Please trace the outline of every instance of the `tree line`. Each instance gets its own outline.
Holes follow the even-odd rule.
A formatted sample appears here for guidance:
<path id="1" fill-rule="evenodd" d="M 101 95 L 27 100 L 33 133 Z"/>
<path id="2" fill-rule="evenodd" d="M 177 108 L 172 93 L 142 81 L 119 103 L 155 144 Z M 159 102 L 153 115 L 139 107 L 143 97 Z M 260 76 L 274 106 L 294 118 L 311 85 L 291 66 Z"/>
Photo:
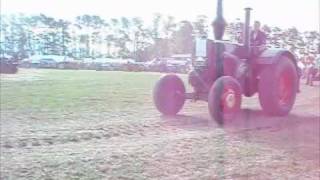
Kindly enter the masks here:
<path id="1" fill-rule="evenodd" d="M 164 16 L 160 14 L 154 14 L 152 22 L 149 26 L 140 17 L 127 18 L 129 17 L 112 18 L 107 20 L 95 15 L 84 15 L 78 16 L 72 21 L 58 19 L 41 14 L 36 16 L 28 16 L 20 14 L 18 15 L 1 15 L 1 52 L 20 58 L 24 58 L 36 54 L 48 54 L 65 55 L 80 58 L 116 57 L 127 58 L 135 58 L 143 61 L 155 57 L 167 56 L 178 53 L 191 53 L 192 49 L 193 39 L 194 35 L 207 36 L 208 32 L 208 21 L 206 16 L 198 16 L 196 22 L 184 21 L 177 22 L 173 16 Z"/>
<path id="2" fill-rule="evenodd" d="M 79 58 L 92 58 L 109 57 L 132 58 L 142 61 L 150 60 L 155 57 L 165 57 L 175 54 L 192 54 L 194 37 L 208 37 L 210 20 L 206 15 L 198 15 L 194 21 L 178 21 L 172 16 L 165 16 L 159 13 L 153 15 L 152 22 L 148 24 L 138 17 L 129 18 L 125 17 L 105 19 L 99 16 L 86 14 L 78 16 L 71 21 L 59 19 L 42 14 L 34 16 L 20 14 L 16 15 L 1 15 L 1 25 L 0 48 L 1 52 L 21 59 L 36 54 L 47 54 L 64 55 Z M 320 36 L 318 32 L 307 32 L 301 33 L 295 28 L 284 30 L 277 27 L 270 27 L 266 25 L 263 28 L 269 37 L 268 41 L 270 45 L 280 47 L 289 48 L 293 51 L 303 52 L 314 49 L 315 44 L 319 43 Z M 237 41 L 240 34 L 243 28 L 243 23 L 239 21 L 228 23 L 226 34 L 231 41 Z"/>

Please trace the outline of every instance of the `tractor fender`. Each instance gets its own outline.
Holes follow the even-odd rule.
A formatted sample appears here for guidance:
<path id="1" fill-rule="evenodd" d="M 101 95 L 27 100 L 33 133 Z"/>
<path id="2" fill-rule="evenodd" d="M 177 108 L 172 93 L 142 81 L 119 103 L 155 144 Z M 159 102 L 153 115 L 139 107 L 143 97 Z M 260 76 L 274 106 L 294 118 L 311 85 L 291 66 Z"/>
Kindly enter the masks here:
<path id="1" fill-rule="evenodd" d="M 258 56 L 258 57 L 255 62 L 259 65 L 269 65 L 274 64 L 279 60 L 281 56 L 285 56 L 292 60 L 296 67 L 297 67 L 297 60 L 294 54 L 287 50 L 283 49 L 268 49 L 264 51 Z"/>
<path id="2" fill-rule="evenodd" d="M 233 76 L 234 78 L 235 74 L 236 76 L 237 70 L 241 62 L 239 58 L 232 54 L 228 52 L 226 52 L 223 54 L 224 74 L 224 75 L 229 76 Z"/>

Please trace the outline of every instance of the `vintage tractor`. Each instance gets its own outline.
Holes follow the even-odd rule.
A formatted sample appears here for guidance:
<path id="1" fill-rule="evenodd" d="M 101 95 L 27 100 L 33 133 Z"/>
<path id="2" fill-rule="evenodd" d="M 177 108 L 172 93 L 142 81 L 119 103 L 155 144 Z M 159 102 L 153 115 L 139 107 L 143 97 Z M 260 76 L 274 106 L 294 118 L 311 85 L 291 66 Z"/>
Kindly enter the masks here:
<path id="1" fill-rule="evenodd" d="M 244 35 L 244 44 L 235 44 L 222 40 L 226 24 L 222 14 L 222 0 L 218 0 L 217 13 L 217 17 L 213 23 L 214 33 L 215 40 L 203 39 L 197 39 L 195 47 L 195 51 L 193 59 L 193 69 L 189 74 L 189 82 L 195 92 L 187 93 L 183 82 L 176 74 L 168 74 L 163 76 L 157 83 L 154 89 L 153 94 L 154 103 L 157 109 L 164 115 L 175 115 L 180 111 L 184 104 L 186 99 L 201 100 L 208 102 L 208 108 L 211 116 L 218 124 L 222 125 L 227 121 L 232 120 L 240 110 L 242 96 L 251 97 L 258 91 L 260 103 L 264 112 L 270 115 L 279 116 L 284 116 L 288 114 L 293 107 L 299 87 L 296 58 L 292 53 L 284 49 L 268 49 L 263 46 L 255 46 L 250 44 L 250 14 L 251 8 L 246 8 Z"/>

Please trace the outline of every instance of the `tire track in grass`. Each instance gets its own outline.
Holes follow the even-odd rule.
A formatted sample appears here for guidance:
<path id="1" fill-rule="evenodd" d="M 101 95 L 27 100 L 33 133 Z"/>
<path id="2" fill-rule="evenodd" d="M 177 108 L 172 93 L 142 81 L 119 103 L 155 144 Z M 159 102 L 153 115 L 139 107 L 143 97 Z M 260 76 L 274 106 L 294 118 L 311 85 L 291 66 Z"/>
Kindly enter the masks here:
<path id="1" fill-rule="evenodd" d="M 173 179 L 174 177 L 184 179 L 214 179 L 222 176 L 217 174 L 222 164 L 225 169 L 223 177 L 227 179 L 256 179 L 260 177 L 268 177 L 276 179 L 280 177 L 290 177 L 304 179 L 300 177 L 316 177 L 313 170 L 307 170 L 307 166 L 303 167 L 301 163 L 290 166 L 285 165 L 292 163 L 299 162 L 298 159 L 287 162 L 289 156 L 284 152 L 247 142 L 231 139 L 222 129 L 213 128 L 195 131 L 192 131 L 187 128 L 183 128 L 179 125 L 168 125 L 164 123 L 150 123 L 130 124 L 122 124 L 112 127 L 107 126 L 79 131 L 76 133 L 80 140 L 75 143 L 72 140 L 64 139 L 62 135 L 58 136 L 51 136 L 53 141 L 58 141 L 52 149 L 49 145 L 34 146 L 30 146 L 31 150 L 11 148 L 12 152 L 18 151 L 27 153 L 21 153 L 36 162 L 38 158 L 34 159 L 34 153 L 44 156 L 50 156 L 54 155 L 57 159 L 65 157 L 69 153 L 77 154 L 74 156 L 86 157 L 86 160 L 81 164 L 95 164 L 96 171 L 97 175 L 110 179 L 127 178 L 139 179 L 148 178 Z M 54 171 L 67 165 L 60 162 L 60 163 L 53 167 L 47 167 L 49 171 Z M 222 148 L 219 145 L 223 134 L 226 147 Z M 93 135 L 107 135 L 109 138 L 94 138 Z M 223 160 L 216 152 L 225 150 Z M 273 174 L 269 174 L 270 166 L 276 169 Z M 22 141 L 42 140 L 42 138 L 33 139 L 29 138 Z M 28 169 L 24 171 L 30 172 L 35 171 L 35 169 Z M 81 173 L 74 177 L 83 177 Z M 79 150 L 84 146 L 86 150 Z M 92 155 L 91 152 L 99 152 Z M 300 174 L 304 171 L 304 175 Z M 65 171 L 62 173 L 69 173 Z"/>
<path id="2" fill-rule="evenodd" d="M 1 138 L 0 147 L 5 149 L 26 148 L 44 146 L 48 146 L 61 145 L 69 143 L 79 143 L 87 141 L 98 140 L 107 140 L 113 138 L 129 138 L 133 136 L 141 137 L 153 135 L 159 136 L 173 130 L 165 127 L 159 123 L 142 124 L 132 123 L 124 123 L 111 126 L 107 126 L 94 128 L 82 129 L 53 129 L 54 133 L 48 131 L 37 131 L 37 134 L 34 134 L 34 132 L 30 132 L 30 134 L 26 134 L 18 136 L 12 135 L 2 135 Z"/>

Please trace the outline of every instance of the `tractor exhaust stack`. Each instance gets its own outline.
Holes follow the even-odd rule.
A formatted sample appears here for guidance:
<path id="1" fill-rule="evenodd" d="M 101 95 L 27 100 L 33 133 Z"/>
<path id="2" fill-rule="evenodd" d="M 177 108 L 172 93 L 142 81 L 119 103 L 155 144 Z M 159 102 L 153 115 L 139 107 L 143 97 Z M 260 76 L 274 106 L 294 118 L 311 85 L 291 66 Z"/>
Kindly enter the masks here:
<path id="1" fill-rule="evenodd" d="M 250 16 L 252 8 L 245 8 L 245 18 L 244 35 L 244 46 L 246 50 L 246 56 L 249 57 L 251 52 L 250 45 Z"/>
<path id="2" fill-rule="evenodd" d="M 221 41 L 223 38 L 226 26 L 226 22 L 223 16 L 223 2 L 222 0 L 218 0 L 217 3 L 217 16 L 213 22 L 212 25 L 214 33 L 215 40 Z M 215 68 L 216 72 L 216 77 L 220 77 L 223 76 L 224 72 L 223 62 L 224 44 L 220 42 L 217 42 L 215 48 L 216 60 L 216 64 Z"/>
<path id="3" fill-rule="evenodd" d="M 215 40 L 222 40 L 223 38 L 226 26 L 226 22 L 223 16 L 223 5 L 222 0 L 218 0 L 217 7 L 217 15 L 215 20 L 213 21 L 212 26 L 213 27 Z"/>

